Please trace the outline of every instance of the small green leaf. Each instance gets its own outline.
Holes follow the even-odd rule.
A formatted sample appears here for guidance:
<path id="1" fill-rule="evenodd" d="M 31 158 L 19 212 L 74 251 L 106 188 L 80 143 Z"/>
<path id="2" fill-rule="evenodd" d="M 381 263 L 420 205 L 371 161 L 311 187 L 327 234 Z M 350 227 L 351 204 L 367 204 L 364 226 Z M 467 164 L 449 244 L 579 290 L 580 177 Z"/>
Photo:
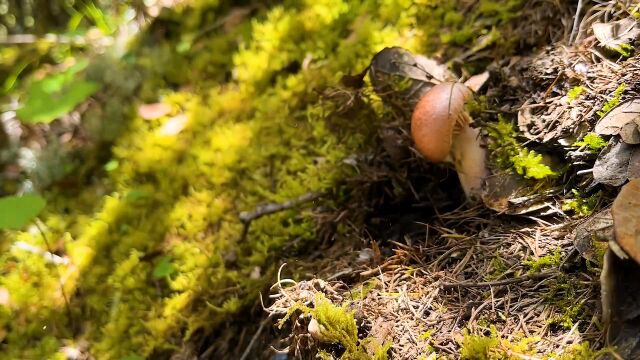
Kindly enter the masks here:
<path id="1" fill-rule="evenodd" d="M 147 196 L 148 195 L 144 192 L 139 190 L 129 190 L 125 195 L 125 199 L 129 201 L 134 201 Z"/>
<path id="2" fill-rule="evenodd" d="M 0 229 L 10 229 L 19 230 L 31 221 L 42 211 L 46 204 L 46 200 L 37 194 L 26 194 L 21 196 L 12 196 L 0 198 Z"/>
<path id="3" fill-rule="evenodd" d="M 108 172 L 109 172 L 113 171 L 119 167 L 119 163 L 118 160 L 111 160 L 104 165 L 104 169 Z"/>
<path id="4" fill-rule="evenodd" d="M 164 278 L 172 274 L 175 270 L 171 262 L 171 258 L 168 256 L 162 256 L 159 261 L 154 268 L 152 275 L 154 278 L 159 279 Z"/>
<path id="5" fill-rule="evenodd" d="M 29 123 L 48 123 L 72 111 L 75 107 L 97 91 L 100 86 L 96 83 L 81 79 L 76 78 L 76 74 L 88 66 L 88 61 L 80 61 L 61 73 L 50 75 L 43 79 L 32 82 L 28 88 L 26 94 L 26 100 L 23 101 L 23 106 L 17 110 L 17 114 L 20 119 Z"/>

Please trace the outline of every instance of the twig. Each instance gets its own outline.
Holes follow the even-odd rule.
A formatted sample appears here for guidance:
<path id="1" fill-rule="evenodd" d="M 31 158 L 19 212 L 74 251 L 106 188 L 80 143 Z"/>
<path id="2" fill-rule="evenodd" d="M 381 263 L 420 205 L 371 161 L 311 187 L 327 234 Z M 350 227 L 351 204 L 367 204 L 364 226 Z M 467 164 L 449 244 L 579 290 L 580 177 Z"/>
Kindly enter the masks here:
<path id="1" fill-rule="evenodd" d="M 574 39 L 574 35 L 576 35 L 576 32 L 579 26 L 580 13 L 582 9 L 582 0 L 578 0 L 578 2 L 573 24 L 572 29 L 569 40 L 569 45 L 573 44 Z"/>
<path id="2" fill-rule="evenodd" d="M 440 285 L 445 288 L 464 287 L 481 287 L 500 286 L 529 281 L 530 280 L 545 279 L 554 276 L 557 272 L 551 271 L 539 273 L 526 275 L 516 278 L 484 282 L 466 282 L 450 283 L 444 282 Z"/>
<path id="3" fill-rule="evenodd" d="M 292 208 L 304 203 L 315 200 L 323 195 L 323 193 L 317 192 L 309 192 L 297 198 L 280 203 L 270 203 L 261 205 L 257 207 L 254 211 L 250 212 L 241 212 L 239 217 L 242 222 L 246 224 L 263 216 L 271 214 Z"/>
<path id="4" fill-rule="evenodd" d="M 269 315 L 266 319 L 261 322 L 259 327 L 246 348 L 241 357 L 240 360 L 244 360 L 248 358 L 249 354 L 257 339 L 263 330 L 265 326 L 271 319 L 271 315 Z"/>
<path id="5" fill-rule="evenodd" d="M 252 212 L 242 212 L 238 215 L 240 220 L 244 225 L 243 230 L 240 238 L 240 242 L 244 241 L 247 236 L 251 222 L 263 216 L 292 208 L 307 202 L 312 201 L 324 195 L 324 193 L 318 192 L 309 192 L 295 199 L 286 201 L 282 203 L 271 203 L 260 205 Z"/>
<path id="6" fill-rule="evenodd" d="M 61 273 L 57 265 L 59 264 L 55 264 L 54 267 L 57 273 L 62 297 L 63 297 L 70 324 L 70 328 L 72 329 L 72 333 L 75 333 L 74 328 L 75 330 L 75 323 L 70 306 L 69 299 L 65 291 Z M 36 227 L 39 231 L 47 248 L 48 254 L 53 254 L 51 246 L 45 233 L 39 222 L 40 222 L 38 218 L 34 223 Z"/>

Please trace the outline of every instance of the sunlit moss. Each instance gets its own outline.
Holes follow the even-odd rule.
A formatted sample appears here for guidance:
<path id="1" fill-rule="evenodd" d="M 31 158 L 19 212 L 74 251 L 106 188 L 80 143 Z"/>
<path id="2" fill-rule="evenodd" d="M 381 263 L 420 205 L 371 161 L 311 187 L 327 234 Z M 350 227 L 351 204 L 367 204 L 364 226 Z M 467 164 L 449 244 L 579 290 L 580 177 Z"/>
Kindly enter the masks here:
<path id="1" fill-rule="evenodd" d="M 493 31 L 516 13 L 518 1 L 479 1 L 466 18 L 458 15 L 458 1 L 367 0 L 362 2 L 342 1 L 285 1 L 276 6 L 259 8 L 235 27 L 201 31 L 227 14 L 232 2 L 201 0 L 178 4 L 174 9 L 166 9 L 146 33 L 135 40 L 122 62 L 100 61 L 89 67 L 87 77 L 106 86 L 82 118 L 93 141 L 113 143 L 108 154 L 92 158 L 86 169 L 102 169 L 106 161 L 118 161 L 118 168 L 93 174 L 72 193 L 51 192 L 49 209 L 41 217 L 55 251 L 68 257 L 70 263 L 53 267 L 40 255 L 13 250 L 2 255 L 0 284 L 10 291 L 11 306 L 0 306 L 0 326 L 10 329 L 0 350 L 10 358 L 55 358 L 65 340 L 73 340 L 71 318 L 96 359 L 119 359 L 134 355 L 145 358 L 161 358 L 181 347 L 196 332 L 213 332 L 226 320 L 255 304 L 259 291 L 272 282 L 279 250 L 294 240 L 304 244 L 315 240 L 317 223 L 305 209 L 287 210 L 255 220 L 245 237 L 237 213 L 252 210 L 261 203 L 286 201 L 311 191 L 327 191 L 354 173 L 342 160 L 365 151 L 374 140 L 384 110 L 378 98 L 365 89 L 366 100 L 356 116 L 329 118 L 334 106 L 318 96 L 325 88 L 337 86 L 342 75 L 359 72 L 368 65 L 372 55 L 386 46 L 402 46 L 414 52 L 441 52 L 460 46 L 456 51 L 471 47 L 477 36 Z M 341 307 L 325 303 L 327 324 L 337 312 L 349 333 L 337 341 L 364 346 L 354 335 L 350 313 Z M 159 101 L 170 105 L 172 111 L 157 120 L 145 120 L 136 115 L 136 105 Z M 21 240 L 43 249 L 47 248 L 38 231 L 6 234 L 7 242 Z M 169 257 L 173 271 L 167 277 L 154 278 L 154 269 L 161 257 Z M 66 314 L 60 279 L 71 302 L 71 317 Z M 384 359 L 390 344 L 379 344 L 376 358 Z M 168 132 L 164 130 L 179 116 L 185 121 Z"/>

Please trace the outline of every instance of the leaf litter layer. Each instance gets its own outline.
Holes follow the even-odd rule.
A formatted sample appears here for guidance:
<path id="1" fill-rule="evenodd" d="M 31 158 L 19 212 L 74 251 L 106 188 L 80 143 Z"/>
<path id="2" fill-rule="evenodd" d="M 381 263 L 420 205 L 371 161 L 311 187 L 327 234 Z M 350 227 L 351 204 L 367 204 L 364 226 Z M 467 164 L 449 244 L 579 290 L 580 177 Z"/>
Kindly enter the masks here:
<path id="1" fill-rule="evenodd" d="M 591 7 L 574 9 L 574 17 L 563 18 L 565 41 L 571 39 L 572 44 L 553 44 L 531 55 L 497 60 L 488 67 L 493 77 L 483 95 L 488 109 L 481 110 L 477 120 L 489 134 L 500 116 L 513 119 L 529 146 L 545 154 L 547 164 L 556 164 L 560 176 L 531 186 L 525 209 L 513 211 L 522 198 L 510 197 L 505 212 L 523 215 L 519 217 L 500 215 L 478 208 L 439 209 L 447 200 L 456 202 L 450 193 L 443 203 L 430 197 L 419 202 L 421 188 L 411 174 L 414 169 L 404 173 L 402 180 L 388 174 L 399 187 L 415 193 L 414 210 L 400 209 L 380 193 L 369 194 L 369 215 L 388 226 L 385 233 L 373 220 L 367 223 L 360 236 L 371 246 L 357 249 L 315 274 L 319 279 L 302 281 L 280 280 L 272 289 L 273 304 L 267 310 L 271 315 L 288 319 L 284 333 L 289 335 L 279 347 L 301 358 L 313 358 L 318 349 L 329 358 L 352 358 L 337 341 L 331 342 L 315 335 L 308 324 L 316 319 L 313 313 L 294 311 L 299 304 L 313 306 L 318 292 L 355 313 L 355 320 L 361 328 L 361 339 L 374 338 L 380 345 L 392 340 L 390 358 L 410 359 L 455 358 L 478 359 L 593 359 L 602 357 L 621 358 L 615 349 L 605 346 L 605 324 L 601 322 L 599 281 L 605 243 L 596 243 L 598 226 L 578 218 L 606 209 L 592 218 L 603 217 L 615 194 L 616 187 L 637 176 L 632 135 L 598 132 L 596 125 L 609 114 L 631 126 L 629 133 L 637 130 L 637 110 L 631 106 L 638 95 L 637 67 L 640 60 L 633 52 L 623 53 L 594 37 L 591 29 L 595 23 L 612 23 L 616 19 L 638 17 L 637 5 L 603 1 Z M 591 233 L 588 256 L 574 243 L 584 231 Z M 386 177 L 380 169 L 397 169 L 382 162 L 374 170 L 376 180 Z M 395 144 L 411 144 L 405 133 L 395 133 Z M 628 146 L 622 155 L 606 156 L 619 144 Z M 296 271 L 309 267 L 292 263 L 283 269 Z M 632 51 L 636 42 L 623 34 Z M 626 33 L 633 32 L 628 24 L 638 20 L 626 21 Z M 394 156 L 387 145 L 386 156 Z"/>

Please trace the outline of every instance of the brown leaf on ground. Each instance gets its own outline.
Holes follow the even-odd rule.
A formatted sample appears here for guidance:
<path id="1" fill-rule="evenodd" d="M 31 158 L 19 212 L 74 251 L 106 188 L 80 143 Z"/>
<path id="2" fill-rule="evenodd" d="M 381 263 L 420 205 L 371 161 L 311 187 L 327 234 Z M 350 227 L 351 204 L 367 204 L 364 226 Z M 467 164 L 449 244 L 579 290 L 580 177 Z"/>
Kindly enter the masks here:
<path id="1" fill-rule="evenodd" d="M 464 86 L 465 85 L 473 91 L 478 92 L 486 82 L 489 79 L 490 75 L 488 71 L 485 71 L 485 72 L 478 74 L 472 76 L 464 82 Z"/>
<path id="2" fill-rule="evenodd" d="M 594 23 L 592 27 L 594 34 L 602 46 L 613 50 L 617 49 L 622 45 L 631 43 L 634 40 L 640 35 L 640 28 L 637 21 L 631 18 L 626 18 L 621 20 L 605 23 Z"/>
<path id="3" fill-rule="evenodd" d="M 626 144 L 636 144 L 640 143 L 640 132 L 638 128 L 640 125 L 640 99 L 632 99 L 621 104 L 605 115 L 595 126 L 595 132 L 600 135 L 619 135 Z"/>
<path id="4" fill-rule="evenodd" d="M 572 235 L 574 240 L 574 245 L 582 257 L 589 260 L 596 261 L 596 256 L 598 253 L 598 248 L 606 248 L 608 241 L 613 240 L 614 236 L 613 229 L 613 221 L 610 209 L 606 209 L 590 217 L 589 219 L 577 226 Z"/>
<path id="5" fill-rule="evenodd" d="M 599 183 L 614 186 L 619 186 L 625 183 L 628 178 L 628 174 L 629 162 L 633 151 L 633 147 L 621 141 L 612 138 L 612 142 L 601 152 L 594 165 L 593 170 L 593 179 Z"/>

